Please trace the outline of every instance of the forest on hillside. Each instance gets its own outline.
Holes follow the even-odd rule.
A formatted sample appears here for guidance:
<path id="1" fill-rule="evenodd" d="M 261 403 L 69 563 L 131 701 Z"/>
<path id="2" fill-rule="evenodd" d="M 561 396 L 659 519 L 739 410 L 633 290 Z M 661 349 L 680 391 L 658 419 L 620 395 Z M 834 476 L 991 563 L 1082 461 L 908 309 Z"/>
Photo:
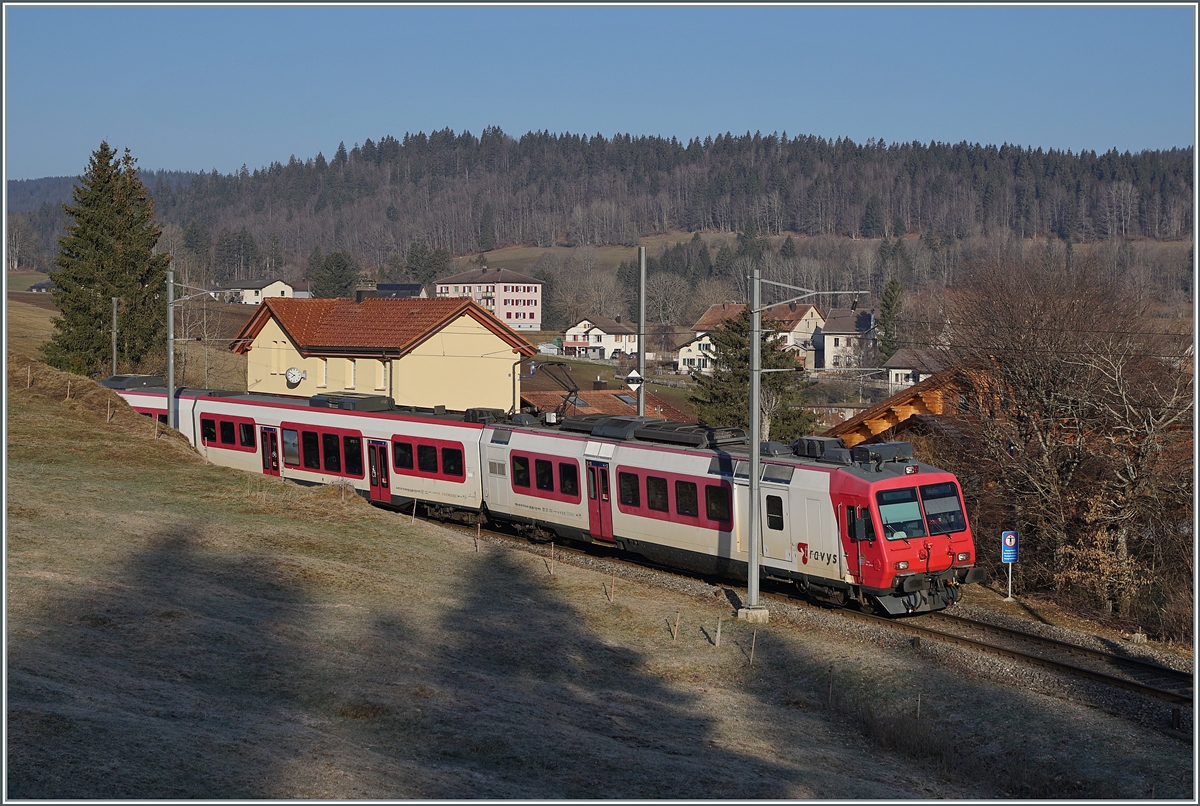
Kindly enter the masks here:
<path id="1" fill-rule="evenodd" d="M 512 245 L 592 247 L 635 244 L 643 237 L 670 232 L 746 234 L 751 245 L 723 257 L 700 253 L 696 243 L 654 256 L 675 275 L 693 283 L 744 284 L 738 269 L 722 272 L 738 256 L 765 254 L 755 246 L 759 238 L 780 261 L 776 275 L 814 284 L 830 273 L 829 286 L 864 281 L 877 293 L 890 272 L 906 272 L 913 283 L 948 284 L 960 254 L 983 243 L 1052 239 L 1075 244 L 1099 244 L 1127 269 L 1138 269 L 1140 244 L 1192 238 L 1192 149 L 1098 154 L 1001 145 L 923 143 L 893 144 L 745 133 L 680 142 L 676 138 L 529 133 L 515 139 L 493 126 L 478 136 L 446 130 L 339 146 L 329 160 L 323 154 L 230 173 L 144 172 L 164 234 L 162 243 L 198 282 L 221 283 L 272 276 L 302 279 L 318 254 L 347 253 L 363 271 L 385 279 L 426 279 L 414 265 L 413 254 L 470 255 Z M 61 206 L 45 196 L 70 187 L 59 179 L 9 184 L 9 267 L 48 269 L 52 264 L 64 223 Z M 1190 291 L 1190 263 L 1151 255 L 1140 261 L 1156 292 Z M 552 278 L 572 267 L 549 260 L 539 268 Z M 790 254 L 779 253 L 784 236 L 795 235 Z"/>

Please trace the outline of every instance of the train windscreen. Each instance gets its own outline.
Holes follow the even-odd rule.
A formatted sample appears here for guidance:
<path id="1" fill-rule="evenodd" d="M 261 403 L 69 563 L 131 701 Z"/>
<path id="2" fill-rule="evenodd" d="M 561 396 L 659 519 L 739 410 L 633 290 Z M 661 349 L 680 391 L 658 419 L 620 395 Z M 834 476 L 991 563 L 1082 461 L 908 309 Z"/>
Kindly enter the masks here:
<path id="1" fill-rule="evenodd" d="M 948 482 L 920 487 L 920 494 L 930 533 L 935 535 L 962 531 L 966 529 L 966 520 L 955 484 Z"/>
<path id="2" fill-rule="evenodd" d="M 876 497 L 884 534 L 888 540 L 907 539 L 925 536 L 926 532 L 916 490 L 913 488 L 879 491 Z"/>

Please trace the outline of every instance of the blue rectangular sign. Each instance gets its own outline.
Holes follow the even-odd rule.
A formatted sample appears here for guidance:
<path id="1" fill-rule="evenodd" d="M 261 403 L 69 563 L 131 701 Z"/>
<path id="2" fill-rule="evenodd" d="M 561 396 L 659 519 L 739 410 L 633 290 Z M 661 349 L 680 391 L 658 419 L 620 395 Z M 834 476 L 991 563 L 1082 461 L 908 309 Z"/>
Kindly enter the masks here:
<path id="1" fill-rule="evenodd" d="M 1018 561 L 1019 545 L 1019 536 L 1017 531 L 1003 531 L 1002 536 L 1001 561 L 1005 563 L 1014 563 Z"/>

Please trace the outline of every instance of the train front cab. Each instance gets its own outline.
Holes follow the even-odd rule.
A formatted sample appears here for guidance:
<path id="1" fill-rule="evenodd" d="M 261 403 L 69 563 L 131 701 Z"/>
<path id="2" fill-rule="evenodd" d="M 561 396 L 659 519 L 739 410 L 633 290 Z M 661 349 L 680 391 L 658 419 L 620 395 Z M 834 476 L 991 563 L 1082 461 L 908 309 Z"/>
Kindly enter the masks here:
<path id="1" fill-rule="evenodd" d="M 918 463 L 909 463 L 903 474 L 873 482 L 844 474 L 842 487 L 835 499 L 848 568 L 858 583 L 860 598 L 892 616 L 945 609 L 959 599 L 961 585 L 982 582 L 987 577 L 983 569 L 975 568 L 975 549 L 958 482 L 953 475 Z"/>

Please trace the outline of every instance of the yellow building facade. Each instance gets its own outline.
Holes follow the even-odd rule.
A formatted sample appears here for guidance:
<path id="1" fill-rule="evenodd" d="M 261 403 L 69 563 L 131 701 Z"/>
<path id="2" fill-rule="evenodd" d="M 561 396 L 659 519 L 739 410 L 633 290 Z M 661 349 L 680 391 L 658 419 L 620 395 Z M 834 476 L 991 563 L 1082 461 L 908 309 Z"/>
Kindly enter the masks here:
<path id="1" fill-rule="evenodd" d="M 519 362 L 537 351 L 486 311 L 466 299 L 295 300 L 267 300 L 234 341 L 232 349 L 247 355 L 247 391 L 301 396 L 345 392 L 389 396 L 400 406 L 431 407 L 441 405 L 454 412 L 480 406 L 512 411 L 520 402 Z"/>

